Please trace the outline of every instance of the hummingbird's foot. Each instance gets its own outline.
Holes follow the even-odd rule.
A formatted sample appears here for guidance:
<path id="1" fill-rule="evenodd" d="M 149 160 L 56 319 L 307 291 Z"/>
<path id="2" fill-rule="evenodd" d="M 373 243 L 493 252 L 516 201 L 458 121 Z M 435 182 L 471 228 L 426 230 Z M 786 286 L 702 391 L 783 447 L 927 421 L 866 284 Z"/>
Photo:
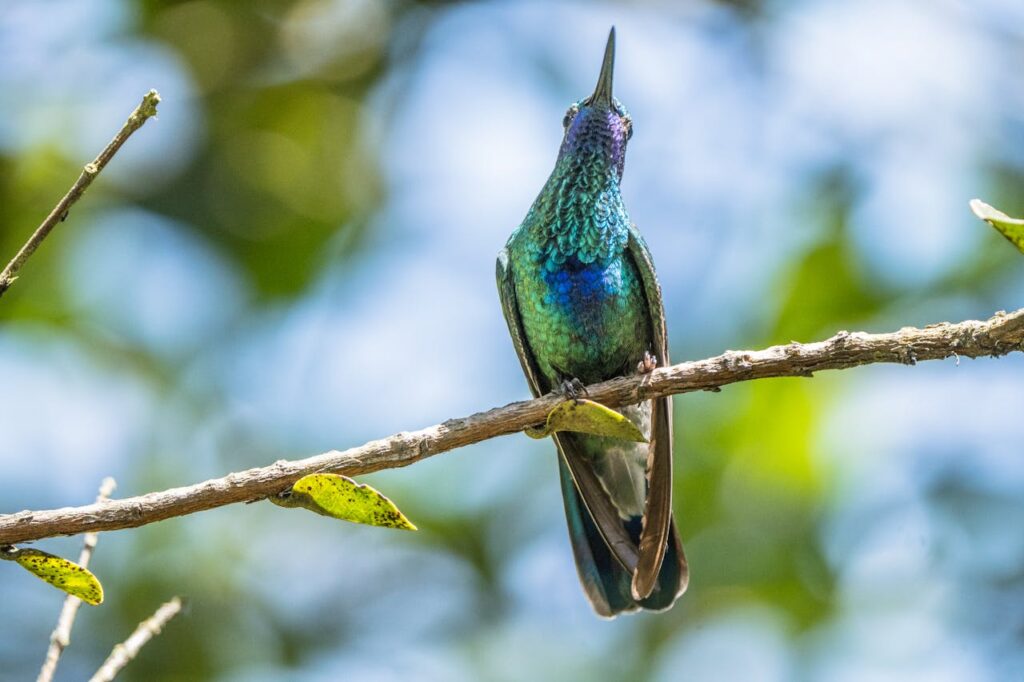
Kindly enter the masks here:
<path id="1" fill-rule="evenodd" d="M 643 357 L 637 365 L 637 374 L 651 374 L 658 365 L 657 359 L 653 354 L 646 350 Z"/>
<path id="2" fill-rule="evenodd" d="M 578 401 L 581 396 L 587 396 L 588 394 L 586 387 L 580 379 L 574 377 L 570 379 L 564 379 L 561 383 L 559 389 L 563 396 L 568 400 Z"/>

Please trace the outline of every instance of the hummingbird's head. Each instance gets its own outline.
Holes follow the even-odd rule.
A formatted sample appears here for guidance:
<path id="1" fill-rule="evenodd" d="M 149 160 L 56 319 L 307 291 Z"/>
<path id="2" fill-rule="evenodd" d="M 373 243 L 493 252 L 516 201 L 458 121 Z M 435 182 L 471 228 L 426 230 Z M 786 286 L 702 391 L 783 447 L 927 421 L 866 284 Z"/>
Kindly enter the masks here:
<path id="1" fill-rule="evenodd" d="M 571 157 L 583 160 L 588 163 L 602 163 L 615 170 L 621 179 L 626 146 L 632 134 L 632 120 L 627 110 L 612 94 L 615 45 L 615 31 L 613 26 L 609 35 L 597 84 L 591 95 L 571 105 L 563 118 L 564 136 L 559 157 Z"/>

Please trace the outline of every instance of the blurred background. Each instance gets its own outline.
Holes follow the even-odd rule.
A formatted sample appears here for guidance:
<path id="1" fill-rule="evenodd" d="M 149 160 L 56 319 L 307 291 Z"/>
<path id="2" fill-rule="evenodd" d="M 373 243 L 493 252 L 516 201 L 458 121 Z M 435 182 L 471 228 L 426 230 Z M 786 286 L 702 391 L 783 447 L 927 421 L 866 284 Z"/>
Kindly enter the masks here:
<path id="1" fill-rule="evenodd" d="M 158 116 L 133 137 L 0 303 L 0 512 L 88 503 L 105 475 L 115 476 L 124 497 L 365 441 L 528 397 L 493 287 L 494 258 L 554 166 L 565 107 L 592 90 L 609 25 L 618 28 L 616 92 L 636 121 L 624 179 L 625 202 L 654 252 L 665 293 L 674 360 L 825 337 L 840 329 L 877 331 L 975 317 L 1024 306 L 1024 259 L 966 208 L 975 195 L 1012 214 L 1024 214 L 1024 5 L 1015 0 L 456 3 L 349 0 L 256 1 L 11 0 L 3 4 L 0 33 L 0 259 L 6 262 L 151 86 L 164 96 Z M 668 614 L 594 618 L 577 582 L 566 533 L 552 444 L 514 435 L 364 478 L 390 495 L 422 530 L 415 534 L 360 527 L 270 505 L 235 506 L 102 537 L 92 565 L 108 591 L 102 607 L 83 607 L 57 679 L 85 679 L 138 622 L 174 593 L 188 596 L 191 606 L 124 671 L 124 680 L 1003 680 L 1024 678 L 1024 357 L 872 367 L 805 378 L 762 381 L 677 399 L 677 513 L 693 571 L 689 591 Z M 63 596 L 7 563 L 0 564 L 0 679 L 34 679 Z M 75 558 L 81 539 L 41 541 L 38 547 Z"/>

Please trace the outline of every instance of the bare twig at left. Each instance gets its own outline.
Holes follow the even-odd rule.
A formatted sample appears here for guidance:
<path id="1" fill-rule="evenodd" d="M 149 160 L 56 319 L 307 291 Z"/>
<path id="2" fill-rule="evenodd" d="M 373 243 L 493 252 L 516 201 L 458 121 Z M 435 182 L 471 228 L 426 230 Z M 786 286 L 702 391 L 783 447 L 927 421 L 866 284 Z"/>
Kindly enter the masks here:
<path id="1" fill-rule="evenodd" d="M 66 218 L 71 208 L 81 197 L 103 169 L 132 134 L 144 125 L 146 121 L 156 115 L 160 97 L 156 90 L 151 90 L 143 96 L 142 101 L 111 141 L 93 161 L 85 165 L 79 177 L 69 190 L 37 228 L 17 253 L 0 273 L 0 298 L 6 292 L 17 278 L 18 272 L 56 226 Z"/>

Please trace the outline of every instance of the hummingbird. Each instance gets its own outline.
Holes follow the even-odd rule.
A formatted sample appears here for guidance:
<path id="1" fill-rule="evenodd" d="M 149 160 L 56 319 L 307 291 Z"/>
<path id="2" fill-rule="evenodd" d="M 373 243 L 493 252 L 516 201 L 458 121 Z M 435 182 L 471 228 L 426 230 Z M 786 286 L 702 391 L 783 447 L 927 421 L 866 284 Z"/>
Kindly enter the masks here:
<path id="1" fill-rule="evenodd" d="M 504 316 L 530 389 L 535 397 L 555 390 L 574 400 L 585 385 L 670 363 L 662 294 L 648 247 L 629 218 L 620 191 L 626 147 L 634 128 L 628 111 L 612 94 L 616 31 L 611 28 L 597 84 L 591 95 L 569 106 L 562 123 L 564 132 L 555 167 L 521 224 L 512 233 L 497 259 L 497 282 Z M 649 438 L 644 444 L 566 431 L 554 434 L 565 512 L 578 576 L 596 614 L 610 618 L 629 611 L 669 609 L 688 584 L 688 566 L 672 513 L 672 407 L 668 396 L 621 409 Z"/>

